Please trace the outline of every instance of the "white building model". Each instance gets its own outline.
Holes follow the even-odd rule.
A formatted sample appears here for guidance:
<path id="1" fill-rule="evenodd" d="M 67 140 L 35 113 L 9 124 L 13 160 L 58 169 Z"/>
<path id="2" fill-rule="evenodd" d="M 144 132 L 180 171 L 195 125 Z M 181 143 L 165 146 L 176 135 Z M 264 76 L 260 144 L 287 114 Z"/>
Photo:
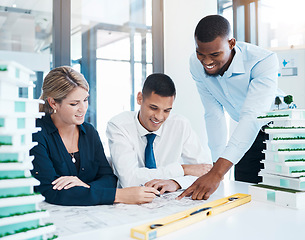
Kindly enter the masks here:
<path id="1" fill-rule="evenodd" d="M 0 238 L 4 240 L 13 239 L 46 239 L 46 235 L 54 231 L 56 227 L 52 224 L 46 223 L 42 220 L 49 216 L 48 212 L 39 209 L 38 204 L 44 200 L 43 196 L 33 192 L 33 186 L 40 185 L 38 181 L 32 177 L 29 171 L 32 167 L 31 161 L 34 159 L 29 154 L 30 149 L 36 144 L 32 142 L 32 133 L 37 132 L 39 129 L 35 127 L 35 118 L 40 118 L 43 114 L 38 112 L 40 100 L 36 100 L 32 99 L 33 93 L 33 83 L 30 79 L 30 75 L 34 73 L 15 62 L 0 62 Z"/>
<path id="2" fill-rule="evenodd" d="M 258 200 L 268 202 L 272 202 L 279 205 L 294 208 L 301 209 L 305 209 L 305 124 L 305 109 L 287 109 L 285 110 L 281 110 L 268 112 L 266 116 L 258 117 L 263 120 L 272 121 L 271 127 L 264 130 L 269 134 L 269 140 L 266 141 L 265 159 L 263 162 L 265 166 L 265 169 L 261 170 L 260 174 L 263 178 L 263 182 L 261 184 L 255 185 L 249 187 L 249 194 L 251 194 L 253 200 Z"/>

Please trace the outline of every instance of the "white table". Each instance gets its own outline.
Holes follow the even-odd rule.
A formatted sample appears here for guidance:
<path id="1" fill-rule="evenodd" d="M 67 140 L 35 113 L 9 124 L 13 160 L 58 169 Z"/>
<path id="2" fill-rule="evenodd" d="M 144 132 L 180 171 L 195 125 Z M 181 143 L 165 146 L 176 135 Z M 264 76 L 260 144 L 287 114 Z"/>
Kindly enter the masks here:
<path id="1" fill-rule="evenodd" d="M 175 232 L 166 235 L 158 238 L 158 240 L 167 240 L 206 239 L 216 240 L 220 239 L 237 240 L 245 239 L 250 240 L 255 240 L 259 239 L 266 240 L 271 240 L 275 239 L 280 240 L 301 239 L 305 239 L 305 210 L 298 210 L 276 206 L 276 205 L 252 201 L 246 204 L 211 217 Z M 130 228 L 154 220 L 151 218 L 137 221 L 136 212 L 134 218 L 117 226 L 109 227 L 94 228 L 95 230 L 80 232 L 74 234 L 72 233 L 59 238 L 66 240 L 91 239 L 116 240 L 130 239 Z M 226 180 L 222 182 L 216 192 L 212 195 L 208 201 L 210 201 L 237 193 L 248 193 L 248 184 Z M 113 206 L 101 206 L 105 209 L 109 207 L 115 216 L 121 214 L 124 218 L 124 211 L 121 209 L 113 209 Z M 156 219 L 169 215 L 161 212 L 153 217 Z"/>

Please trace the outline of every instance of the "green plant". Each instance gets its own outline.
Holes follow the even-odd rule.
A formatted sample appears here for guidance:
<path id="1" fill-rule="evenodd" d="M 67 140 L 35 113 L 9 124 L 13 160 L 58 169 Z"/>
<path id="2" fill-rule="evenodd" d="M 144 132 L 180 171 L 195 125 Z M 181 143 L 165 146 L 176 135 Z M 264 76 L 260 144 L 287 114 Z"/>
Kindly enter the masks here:
<path id="1" fill-rule="evenodd" d="M 6 159 L 8 160 L 0 160 L 0 163 L 15 163 L 19 161 L 17 160 L 12 160 Z"/>
<path id="2" fill-rule="evenodd" d="M 295 170 L 291 171 L 291 173 L 300 173 L 305 172 L 305 170 Z"/>
<path id="3" fill-rule="evenodd" d="M 292 95 L 288 95 L 284 97 L 284 102 L 289 106 L 293 101 L 293 96 Z"/>
<path id="4" fill-rule="evenodd" d="M 22 179 L 29 178 L 33 178 L 31 177 L 20 176 L 14 177 L 3 176 L 5 177 L 0 177 L 0 180 L 17 179 Z"/>
<path id="5" fill-rule="evenodd" d="M 288 114 L 285 114 L 281 115 L 272 115 L 260 116 L 256 118 L 268 118 L 281 117 L 286 117 L 290 115 Z"/>
<path id="6" fill-rule="evenodd" d="M 291 126 L 293 127 L 267 127 L 264 129 L 304 129 L 305 127 L 297 127 Z"/>
<path id="7" fill-rule="evenodd" d="M 291 193 L 303 192 L 299 190 L 285 188 L 273 186 L 261 184 L 257 184 L 252 186 L 259 187 L 273 190 L 277 190 Z"/>
<path id="8" fill-rule="evenodd" d="M 279 105 L 282 103 L 281 99 L 277 96 L 275 99 L 275 105 L 277 105 L 278 107 L 278 111 L 279 109 Z"/>
<path id="9" fill-rule="evenodd" d="M 276 137 L 272 139 L 274 140 L 300 140 L 305 139 L 305 137 L 298 136 L 296 137 L 287 137 L 281 138 L 283 137 Z"/>
<path id="10" fill-rule="evenodd" d="M 46 227 L 54 224 L 52 223 L 48 223 L 44 225 L 36 225 L 38 226 L 27 228 L 29 227 L 18 229 L 20 230 L 16 230 L 12 233 L 8 232 L 4 234 L 0 234 L 0 238 L 6 236 L 14 235 L 15 234 L 25 232 L 32 230 L 38 229 L 39 228 Z"/>
<path id="11" fill-rule="evenodd" d="M 7 71 L 7 66 L 2 65 L 1 67 L 0 65 L 0 71 Z"/>
<path id="12" fill-rule="evenodd" d="M 40 195 L 40 193 L 34 193 L 30 194 L 25 194 L 11 195 L 0 196 L 0 199 L 5 198 L 21 197 L 29 196 Z"/>
<path id="13" fill-rule="evenodd" d="M 52 237 L 47 239 L 48 240 L 52 240 L 58 238 L 58 235 L 53 235 Z"/>
<path id="14" fill-rule="evenodd" d="M 12 143 L 10 143 L 0 142 L 0 146 L 3 145 L 12 145 Z"/>
<path id="15" fill-rule="evenodd" d="M 305 148 L 298 148 L 290 149 L 292 148 L 287 148 L 285 149 L 278 149 L 278 151 L 304 151 L 305 149 Z"/>
<path id="16" fill-rule="evenodd" d="M 3 218 L 11 217 L 16 216 L 20 216 L 33 213 L 40 212 L 44 212 L 47 210 L 32 210 L 34 211 L 20 212 L 8 215 L 0 215 L 0 219 Z"/>
<path id="17" fill-rule="evenodd" d="M 305 162 L 305 159 L 301 158 L 303 159 L 288 159 L 284 161 L 286 162 Z"/>

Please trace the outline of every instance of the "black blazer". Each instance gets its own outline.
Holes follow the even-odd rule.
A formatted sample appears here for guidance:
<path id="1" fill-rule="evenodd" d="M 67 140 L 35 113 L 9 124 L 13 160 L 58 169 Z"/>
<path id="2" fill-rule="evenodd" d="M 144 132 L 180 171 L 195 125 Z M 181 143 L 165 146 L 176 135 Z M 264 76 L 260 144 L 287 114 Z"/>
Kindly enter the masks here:
<path id="1" fill-rule="evenodd" d="M 117 178 L 114 174 L 105 156 L 103 147 L 100 139 L 98 133 L 92 125 L 85 123 L 79 126 L 79 140 L 78 144 L 80 157 L 80 168 L 78 173 L 74 164 L 71 160 L 71 157 L 67 151 L 56 127 L 53 123 L 50 114 L 36 120 L 36 126 L 41 128 L 41 131 L 33 134 L 33 142 L 39 143 L 30 150 L 30 155 L 34 155 L 32 175 L 40 181 L 40 185 L 34 188 L 36 192 L 40 192 L 45 198 L 47 202 L 60 205 L 77 205 L 82 206 L 104 204 L 111 204 L 114 202 L 117 183 Z M 60 176 L 76 176 L 81 180 L 90 185 L 90 189 L 80 186 L 73 187 L 69 189 L 53 190 L 52 182 Z"/>

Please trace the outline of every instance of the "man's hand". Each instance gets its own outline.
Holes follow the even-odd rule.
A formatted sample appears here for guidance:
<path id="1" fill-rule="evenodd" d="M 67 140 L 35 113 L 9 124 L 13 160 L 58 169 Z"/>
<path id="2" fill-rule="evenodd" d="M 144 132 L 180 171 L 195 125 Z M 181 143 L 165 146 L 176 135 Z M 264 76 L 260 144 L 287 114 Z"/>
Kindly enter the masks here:
<path id="1" fill-rule="evenodd" d="M 202 199 L 207 200 L 210 196 L 211 194 L 215 192 L 224 176 L 226 172 L 230 169 L 233 164 L 229 161 L 223 158 L 219 158 L 210 171 L 206 174 L 200 177 L 188 188 L 181 194 L 176 198 L 179 200 L 186 196 L 192 196 L 193 201 L 194 200 L 200 200 Z"/>
<path id="2" fill-rule="evenodd" d="M 146 188 L 147 187 L 152 187 L 160 191 L 160 194 L 162 194 L 166 192 L 174 192 L 181 188 L 181 187 L 176 181 L 172 180 L 165 180 L 159 179 L 155 179 L 145 183 Z"/>
<path id="3" fill-rule="evenodd" d="M 199 177 L 207 173 L 211 170 L 212 166 L 211 164 L 185 164 L 181 165 L 184 171 L 184 175 L 190 175 Z"/>
<path id="4" fill-rule="evenodd" d="M 90 185 L 87 184 L 80 180 L 78 177 L 74 176 L 62 176 L 53 181 L 52 184 L 54 185 L 53 188 L 55 190 L 69 189 L 76 186 L 82 186 L 88 188 L 90 188 Z"/>

